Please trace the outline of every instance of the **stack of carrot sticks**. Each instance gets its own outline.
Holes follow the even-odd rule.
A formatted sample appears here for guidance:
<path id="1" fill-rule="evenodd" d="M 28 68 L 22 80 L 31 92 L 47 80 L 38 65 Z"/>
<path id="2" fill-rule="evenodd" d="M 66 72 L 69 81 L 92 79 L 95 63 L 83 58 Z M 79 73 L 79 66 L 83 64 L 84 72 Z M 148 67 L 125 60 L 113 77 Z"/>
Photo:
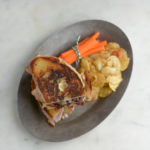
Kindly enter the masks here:
<path id="1" fill-rule="evenodd" d="M 105 50 L 105 47 L 104 47 L 107 43 L 107 41 L 105 40 L 101 42 L 98 40 L 96 39 L 99 37 L 100 33 L 98 32 L 95 33 L 90 37 L 85 38 L 83 41 L 79 42 L 78 47 L 78 49 L 82 58 L 86 56 L 92 55 L 92 54 L 100 52 Z M 65 61 L 69 63 L 70 64 L 71 64 L 78 60 L 78 57 L 76 53 L 73 49 L 71 49 L 65 52 L 60 55 L 61 58 L 65 59 Z"/>

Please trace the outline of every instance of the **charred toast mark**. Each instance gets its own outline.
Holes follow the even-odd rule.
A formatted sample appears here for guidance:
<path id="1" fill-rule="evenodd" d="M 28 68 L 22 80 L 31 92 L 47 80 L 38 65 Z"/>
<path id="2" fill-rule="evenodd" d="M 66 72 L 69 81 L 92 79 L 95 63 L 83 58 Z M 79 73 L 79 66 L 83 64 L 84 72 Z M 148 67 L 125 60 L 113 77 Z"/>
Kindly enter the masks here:
<path id="1" fill-rule="evenodd" d="M 75 97 L 83 95 L 84 91 L 84 87 L 82 82 L 81 80 L 75 71 L 70 67 L 61 61 L 60 62 L 59 58 L 53 57 L 46 57 L 42 56 L 44 57 L 36 57 L 31 63 L 31 67 L 33 74 L 37 81 L 38 86 L 40 90 L 43 95 L 46 102 L 53 102 L 57 101 L 62 100 L 69 94 L 72 96 L 70 97 Z M 64 92 L 60 91 L 59 88 L 58 83 L 57 81 L 62 78 L 64 78 L 64 76 L 68 86 L 64 89 Z"/>

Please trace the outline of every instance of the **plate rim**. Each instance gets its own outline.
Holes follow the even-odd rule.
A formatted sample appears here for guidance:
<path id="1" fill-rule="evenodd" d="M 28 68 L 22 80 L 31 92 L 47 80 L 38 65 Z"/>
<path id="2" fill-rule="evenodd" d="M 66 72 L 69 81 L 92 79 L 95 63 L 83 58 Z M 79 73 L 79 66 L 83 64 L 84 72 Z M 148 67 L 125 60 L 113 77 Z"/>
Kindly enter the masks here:
<path id="1" fill-rule="evenodd" d="M 108 114 L 108 115 L 105 116 L 103 120 L 99 121 L 99 123 L 90 129 L 89 129 L 85 132 L 77 136 L 70 138 L 66 140 L 67 139 L 63 140 L 64 139 L 60 140 L 51 140 L 47 139 L 47 140 L 34 135 L 30 132 L 31 131 L 27 129 L 24 124 L 23 125 L 28 131 L 31 134 L 37 138 L 42 139 L 40 140 L 45 140 L 49 142 L 61 142 L 71 140 L 73 139 L 81 136 L 84 135 L 96 127 L 106 119 L 114 110 L 121 100 L 126 91 L 126 89 L 127 89 L 130 82 L 131 76 L 132 76 L 133 64 L 133 52 L 130 41 L 129 40 L 129 39 L 122 29 L 117 26 L 114 24 L 110 22 L 103 20 L 91 19 L 93 20 L 84 20 L 77 22 L 74 23 L 63 28 L 62 28 L 55 32 L 49 35 L 47 39 L 43 39 L 45 40 L 41 43 L 40 44 L 37 49 L 35 49 L 36 51 L 40 50 L 40 47 L 47 41 L 49 41 L 47 40 L 53 36 L 53 35 L 58 34 L 63 30 L 64 30 L 71 27 L 71 26 L 75 26 L 74 25 L 86 22 L 90 22 L 89 21 L 91 22 L 96 21 L 110 24 L 111 25 L 112 25 L 121 31 L 124 36 L 125 36 L 128 41 L 128 45 L 129 44 L 132 57 L 130 63 L 131 70 L 130 71 L 130 75 L 128 80 L 128 84 L 127 82 L 126 87 L 123 93 L 115 106 Z M 21 81 L 23 76 L 25 72 L 25 70 L 22 75 L 19 83 L 17 102 L 19 101 L 19 92 L 21 84 Z M 21 118 L 20 114 L 19 112 L 19 116 L 20 118 L 22 123 L 23 123 Z M 19 111 L 19 104 L 18 106 L 18 113 Z"/>

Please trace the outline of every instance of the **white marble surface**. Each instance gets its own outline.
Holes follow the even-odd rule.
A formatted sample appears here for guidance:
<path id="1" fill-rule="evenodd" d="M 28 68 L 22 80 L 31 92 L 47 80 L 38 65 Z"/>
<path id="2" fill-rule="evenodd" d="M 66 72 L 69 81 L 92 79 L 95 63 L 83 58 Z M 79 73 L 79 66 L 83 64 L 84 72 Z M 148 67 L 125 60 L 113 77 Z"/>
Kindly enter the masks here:
<path id="1" fill-rule="evenodd" d="M 0 150 L 40 150 L 55 149 L 67 150 L 84 149 L 89 150 L 93 149 L 112 150 L 150 150 L 150 1 L 148 0 L 128 0 L 124 1 L 118 0 L 110 1 L 112 0 L 73 0 L 29 0 L 0 0 L 0 80 L 0 94 L 1 98 L 0 113 Z M 122 100 L 116 108 L 103 123 L 88 133 L 74 140 L 60 143 L 51 143 L 39 140 L 31 136 L 23 127 L 18 116 L 17 107 L 17 91 L 19 82 L 27 60 L 39 43 L 43 41 L 49 34 L 70 24 L 84 19 L 101 19 L 109 21 L 117 25 L 124 30 L 131 42 L 134 54 L 134 68 L 130 84 Z"/>

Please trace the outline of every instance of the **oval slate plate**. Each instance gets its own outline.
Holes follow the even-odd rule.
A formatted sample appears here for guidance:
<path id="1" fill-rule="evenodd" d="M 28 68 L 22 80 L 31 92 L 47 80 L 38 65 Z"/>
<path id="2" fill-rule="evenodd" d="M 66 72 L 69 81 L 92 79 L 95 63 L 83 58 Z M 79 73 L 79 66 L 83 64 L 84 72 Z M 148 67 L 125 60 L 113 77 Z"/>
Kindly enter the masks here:
<path id="1" fill-rule="evenodd" d="M 40 110 L 34 98 L 31 94 L 31 76 L 24 71 L 20 84 L 18 92 L 18 108 L 20 117 L 23 124 L 31 134 L 43 140 L 51 141 L 56 142 L 69 140 L 82 135 L 95 127 L 105 119 L 112 111 L 116 106 L 120 100 L 124 93 L 126 89 L 131 75 L 133 60 L 132 51 L 130 43 L 128 39 L 124 33 L 116 26 L 108 22 L 99 20 L 87 20 L 89 21 L 84 21 L 73 24 L 50 36 L 37 50 L 37 54 L 46 55 L 58 56 L 62 52 L 69 49 L 74 45 L 76 41 L 78 36 L 80 35 L 82 39 L 93 34 L 93 33 L 98 31 L 101 33 L 100 40 L 114 41 L 118 43 L 127 50 L 128 54 L 131 59 L 128 69 L 123 73 L 123 81 L 117 90 L 117 91 L 112 94 L 107 98 L 87 103 L 82 108 L 81 106 L 77 107 L 75 111 L 71 114 L 69 118 L 63 120 L 56 124 L 56 127 L 51 127 L 47 122 L 47 120 Z"/>

